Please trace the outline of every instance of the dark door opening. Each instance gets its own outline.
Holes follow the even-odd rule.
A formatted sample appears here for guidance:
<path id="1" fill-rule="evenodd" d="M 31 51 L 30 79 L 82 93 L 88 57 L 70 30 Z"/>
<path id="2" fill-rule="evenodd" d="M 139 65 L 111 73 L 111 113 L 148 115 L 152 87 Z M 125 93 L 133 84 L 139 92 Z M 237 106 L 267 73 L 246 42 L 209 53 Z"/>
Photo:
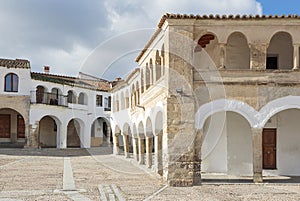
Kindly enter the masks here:
<path id="1" fill-rule="evenodd" d="M 263 169 L 276 169 L 276 129 L 272 128 L 267 128 L 263 129 L 262 147 L 263 155 Z"/>
<path id="2" fill-rule="evenodd" d="M 266 65 L 266 69 L 278 69 L 278 57 L 276 56 L 268 56 L 267 58 Z"/>

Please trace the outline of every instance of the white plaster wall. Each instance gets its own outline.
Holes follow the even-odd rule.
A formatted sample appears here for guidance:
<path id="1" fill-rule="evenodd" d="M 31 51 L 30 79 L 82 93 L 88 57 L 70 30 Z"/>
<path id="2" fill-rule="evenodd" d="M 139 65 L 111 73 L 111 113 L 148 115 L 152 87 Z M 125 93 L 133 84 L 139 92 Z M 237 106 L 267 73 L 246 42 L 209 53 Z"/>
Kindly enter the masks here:
<path id="1" fill-rule="evenodd" d="M 240 33 L 233 33 L 229 38 L 226 47 L 226 60 L 225 65 L 226 69 L 250 69 L 250 51 L 246 38 Z"/>
<path id="2" fill-rule="evenodd" d="M 31 79 L 30 69 L 13 68 L 9 68 L 1 67 L 0 86 L 0 94 L 9 95 L 30 95 Z M 13 73 L 17 75 L 18 75 L 19 79 L 18 90 L 17 94 L 16 92 L 4 92 L 5 76 L 10 73 Z"/>
<path id="3" fill-rule="evenodd" d="M 205 136 L 203 141 L 201 153 L 202 162 L 202 166 L 201 170 L 204 172 L 223 173 L 227 173 L 227 140 L 226 131 L 225 112 L 220 112 L 214 114 L 205 122 L 203 130 Z"/>
<path id="4" fill-rule="evenodd" d="M 227 150 L 228 156 L 227 154 L 228 166 L 228 174 L 235 175 L 249 175 L 249 176 L 253 175 L 253 168 L 252 135 L 251 128 L 248 122 L 240 115 L 236 113 L 232 112 L 226 112 L 227 122 Z"/>
<path id="5" fill-rule="evenodd" d="M 300 174 L 300 132 L 299 134 L 300 127 L 299 123 L 300 115 L 300 110 L 293 109 L 291 110 L 287 110 L 282 112 L 278 114 L 277 142 L 277 162 L 278 174 L 285 175 L 295 175 L 299 176 Z"/>

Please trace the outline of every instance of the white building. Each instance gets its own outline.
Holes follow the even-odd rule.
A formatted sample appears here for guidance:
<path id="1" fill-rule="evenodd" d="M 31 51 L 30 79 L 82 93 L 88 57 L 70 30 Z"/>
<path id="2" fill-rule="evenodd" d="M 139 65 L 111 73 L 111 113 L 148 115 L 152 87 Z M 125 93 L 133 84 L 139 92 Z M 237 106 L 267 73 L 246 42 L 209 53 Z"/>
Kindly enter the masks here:
<path id="1" fill-rule="evenodd" d="M 99 146 L 104 142 L 110 142 L 110 132 L 111 132 L 109 120 L 110 112 L 110 93 L 111 83 L 107 81 L 87 75 L 81 73 L 78 78 L 72 77 L 55 75 L 49 74 L 49 67 L 44 66 L 44 73 L 39 73 L 31 72 L 30 67 L 30 62 L 26 60 L 18 60 L 0 59 L 0 68 L 1 72 L 0 81 L 1 88 L 0 93 L 0 146 L 17 147 L 55 147 L 59 148 L 76 147 L 87 148 L 93 146 Z"/>

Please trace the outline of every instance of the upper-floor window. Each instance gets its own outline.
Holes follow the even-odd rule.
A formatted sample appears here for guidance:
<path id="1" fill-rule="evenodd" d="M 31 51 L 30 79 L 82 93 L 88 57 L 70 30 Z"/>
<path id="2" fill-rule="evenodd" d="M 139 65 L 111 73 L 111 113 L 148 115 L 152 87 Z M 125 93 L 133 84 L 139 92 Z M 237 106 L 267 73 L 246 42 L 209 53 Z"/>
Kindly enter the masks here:
<path id="1" fill-rule="evenodd" d="M 5 89 L 3 89 L 7 92 L 18 92 L 18 83 L 19 79 L 17 75 L 12 73 L 10 73 L 6 75 L 5 78 Z"/>
<path id="2" fill-rule="evenodd" d="M 98 107 L 102 107 L 103 105 L 102 100 L 102 98 L 103 100 L 102 95 L 96 95 L 96 106 Z"/>

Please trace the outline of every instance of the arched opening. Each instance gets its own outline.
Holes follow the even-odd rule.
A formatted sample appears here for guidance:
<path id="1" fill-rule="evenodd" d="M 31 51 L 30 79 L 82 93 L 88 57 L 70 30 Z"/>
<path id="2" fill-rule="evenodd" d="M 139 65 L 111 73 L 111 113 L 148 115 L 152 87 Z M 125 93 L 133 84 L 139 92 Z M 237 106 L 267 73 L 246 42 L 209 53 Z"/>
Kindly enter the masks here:
<path id="1" fill-rule="evenodd" d="M 135 97 L 135 101 L 136 105 L 139 105 L 140 103 L 140 93 L 139 84 L 140 83 L 136 82 L 136 86 Z"/>
<path id="2" fill-rule="evenodd" d="M 120 105 L 119 96 L 117 93 L 115 96 L 115 112 L 118 112 L 120 109 Z"/>
<path id="3" fill-rule="evenodd" d="M 250 49 L 246 38 L 245 35 L 239 32 L 233 32 L 228 38 L 226 48 L 226 57 L 225 68 L 228 69 L 250 69 Z"/>
<path id="4" fill-rule="evenodd" d="M 125 108 L 128 109 L 129 107 L 129 94 L 128 90 L 126 90 L 125 95 Z"/>
<path id="5" fill-rule="evenodd" d="M 149 67 L 148 63 L 146 63 L 146 88 L 147 90 L 150 86 L 151 80 L 150 81 L 151 77 L 151 71 Z"/>
<path id="6" fill-rule="evenodd" d="M 140 71 L 141 79 L 141 93 L 144 93 L 144 70 L 142 67 Z"/>
<path id="7" fill-rule="evenodd" d="M 163 174 L 163 148 L 162 144 L 163 134 L 163 114 L 162 112 L 158 112 L 155 118 L 155 129 L 154 127 L 155 132 L 154 143 L 155 160 L 155 168 L 157 173 L 162 176 Z"/>
<path id="8" fill-rule="evenodd" d="M 154 73 L 153 62 L 152 57 L 149 62 L 150 74 L 150 85 L 153 85 L 155 81 L 154 78 Z"/>
<path id="9" fill-rule="evenodd" d="M 78 100 L 78 104 L 87 105 L 88 103 L 88 97 L 86 93 L 81 92 L 79 95 Z"/>
<path id="10" fill-rule="evenodd" d="M 24 147 L 25 143 L 25 122 L 23 117 L 20 113 L 15 110 L 7 108 L 2 108 L 4 109 L 0 109 L 0 147 Z"/>
<path id="11" fill-rule="evenodd" d="M 60 122 L 57 118 L 49 116 L 44 116 L 39 122 L 39 146 L 43 148 L 53 148 L 57 147 L 57 139 L 59 135 L 60 127 Z"/>
<path id="12" fill-rule="evenodd" d="M 163 43 L 161 50 L 162 65 L 161 70 L 162 75 L 164 75 L 165 71 L 165 50 L 164 45 Z"/>
<path id="13" fill-rule="evenodd" d="M 253 176 L 253 160 L 252 137 L 252 131 L 249 122 L 241 115 L 235 112 L 226 112 L 224 111 L 215 113 L 206 119 L 203 128 L 203 136 L 202 145 L 196 145 L 201 147 L 201 155 L 203 176 L 204 180 L 206 174 L 215 173 L 223 173 L 231 175 L 244 176 Z"/>
<path id="14" fill-rule="evenodd" d="M 155 61 L 156 76 L 156 80 L 159 80 L 161 76 L 161 64 L 162 66 L 161 58 L 159 54 L 159 53 L 158 49 L 156 52 Z"/>
<path id="15" fill-rule="evenodd" d="M 91 127 L 91 147 L 93 147 L 106 146 L 112 142 L 111 133 L 111 128 L 109 122 L 105 119 L 101 117 L 98 117 L 93 123 Z"/>
<path id="16" fill-rule="evenodd" d="M 131 107 L 133 108 L 136 104 L 136 96 L 135 91 L 135 87 L 134 83 L 131 87 Z"/>
<path id="17" fill-rule="evenodd" d="M 271 40 L 269 46 L 267 50 L 266 67 L 266 69 L 292 69 L 293 67 L 293 50 L 294 52 L 292 38 L 290 34 L 285 32 L 279 32 L 274 35 Z"/>
<path id="18" fill-rule="evenodd" d="M 5 81 L 4 86 L 5 92 L 18 92 L 19 79 L 17 75 L 13 73 L 10 73 L 5 76 Z"/>
<path id="19" fill-rule="evenodd" d="M 120 106 L 121 110 L 123 110 L 125 109 L 125 98 L 123 90 L 121 93 L 120 102 L 121 108 Z"/>
<path id="20" fill-rule="evenodd" d="M 77 148 L 81 146 L 80 136 L 83 129 L 81 124 L 80 123 L 77 119 L 73 119 L 68 123 L 67 130 L 67 147 L 75 147 Z"/>
<path id="21" fill-rule="evenodd" d="M 37 86 L 36 89 L 36 103 L 40 103 L 47 104 L 47 89 L 43 86 Z"/>
<path id="22" fill-rule="evenodd" d="M 270 118 L 264 127 L 262 135 L 262 142 L 263 174 L 265 176 L 275 175 L 296 176 L 300 176 L 300 160 L 299 162 L 300 154 L 300 136 L 299 132 L 300 126 L 299 127 L 300 109 L 288 109 L 277 113 Z"/>
<path id="23" fill-rule="evenodd" d="M 68 91 L 67 102 L 69 103 L 76 104 L 76 97 L 75 93 L 71 90 Z"/>
<path id="24" fill-rule="evenodd" d="M 219 43 L 217 37 L 213 34 L 208 33 L 200 37 L 200 38 L 194 51 L 195 57 L 196 66 L 198 66 L 202 68 L 206 68 L 205 64 L 208 62 L 211 63 L 210 59 L 211 60 L 214 62 L 215 66 L 219 67 L 220 65 L 220 50 Z M 209 57 L 205 54 L 201 53 L 202 49 L 203 50 L 209 55 Z"/>
<path id="25" fill-rule="evenodd" d="M 60 89 L 56 88 L 52 88 L 51 90 L 50 105 L 63 105 L 63 100 L 62 91 Z"/>
<path id="26" fill-rule="evenodd" d="M 132 133 L 130 127 L 128 123 L 125 123 L 123 127 L 123 131 L 122 132 L 123 136 L 124 148 L 124 153 L 127 158 L 129 158 L 131 153 L 133 153 L 132 138 Z"/>

